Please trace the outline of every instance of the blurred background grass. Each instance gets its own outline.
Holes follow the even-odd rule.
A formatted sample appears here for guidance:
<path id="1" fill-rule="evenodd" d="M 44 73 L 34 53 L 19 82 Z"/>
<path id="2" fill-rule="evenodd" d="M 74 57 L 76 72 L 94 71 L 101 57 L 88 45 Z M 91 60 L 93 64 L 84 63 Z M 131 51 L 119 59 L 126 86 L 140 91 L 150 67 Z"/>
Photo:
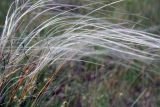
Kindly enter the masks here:
<path id="1" fill-rule="evenodd" d="M 0 3 L 0 34 L 3 28 L 4 23 L 7 12 L 9 8 L 9 6 L 13 0 L 1 0 Z"/>

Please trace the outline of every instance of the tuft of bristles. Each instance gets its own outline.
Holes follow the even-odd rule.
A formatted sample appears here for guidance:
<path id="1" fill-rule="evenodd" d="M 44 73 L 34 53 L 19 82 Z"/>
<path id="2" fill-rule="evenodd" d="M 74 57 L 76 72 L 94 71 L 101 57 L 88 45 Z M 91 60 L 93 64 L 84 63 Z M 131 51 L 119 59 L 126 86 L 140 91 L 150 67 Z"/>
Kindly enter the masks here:
<path id="1" fill-rule="evenodd" d="M 102 2 L 94 1 L 85 1 L 85 4 L 77 5 L 64 4 L 59 2 L 55 2 L 52 0 L 15 0 L 10 7 L 6 19 L 3 31 L 0 37 L 0 41 L 1 79 L 1 83 L 3 87 L 1 91 L 1 96 L 4 97 L 7 91 L 4 91 L 4 83 L 11 83 L 6 79 L 10 77 L 10 81 L 14 81 L 14 79 L 18 78 L 17 82 L 14 82 L 7 90 L 14 88 L 11 94 L 11 97 L 8 101 L 7 105 L 12 101 L 20 86 L 24 85 L 24 91 L 21 97 L 26 96 L 28 90 L 30 89 L 28 85 L 23 83 L 24 79 L 29 77 L 29 81 L 34 81 L 36 76 L 47 66 L 51 65 L 58 64 L 60 68 L 54 72 L 54 75 L 49 78 L 47 82 L 37 96 L 35 100 L 32 105 L 34 105 L 38 99 L 40 95 L 44 92 L 51 81 L 57 75 L 61 67 L 69 61 L 80 61 L 83 57 L 85 62 L 90 60 L 85 59 L 85 57 L 89 57 L 97 60 L 104 61 L 106 56 L 112 57 L 118 60 L 130 61 L 137 60 L 149 64 L 154 61 L 158 61 L 160 56 L 159 54 L 160 44 L 160 40 L 158 35 L 153 34 L 137 30 L 122 27 L 123 23 L 113 23 L 108 21 L 104 18 L 99 17 L 93 15 L 101 12 L 105 7 L 110 6 L 123 1 L 123 0 L 116 1 L 109 4 L 103 4 Z M 98 5 L 100 7 L 93 8 L 94 5 Z M 17 74 L 21 75 L 15 77 Z M 31 83 L 32 85 L 35 83 Z"/>

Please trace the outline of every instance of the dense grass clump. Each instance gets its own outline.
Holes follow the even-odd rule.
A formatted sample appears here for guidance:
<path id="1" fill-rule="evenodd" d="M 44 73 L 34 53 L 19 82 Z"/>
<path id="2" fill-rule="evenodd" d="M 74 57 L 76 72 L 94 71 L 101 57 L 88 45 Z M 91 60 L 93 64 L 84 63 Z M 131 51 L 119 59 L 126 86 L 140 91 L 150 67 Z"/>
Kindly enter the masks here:
<path id="1" fill-rule="evenodd" d="M 10 107 L 61 107 L 118 107 L 144 107 L 157 107 L 160 99 L 159 92 L 159 74 L 158 70 L 159 58 L 160 40 L 158 35 L 139 30 L 133 29 L 126 21 L 113 23 L 103 15 L 108 7 L 113 6 L 119 3 L 123 2 L 123 0 L 114 1 L 109 3 L 97 0 L 91 1 L 87 0 L 83 0 L 79 2 L 70 1 L 38 0 L 15 0 L 9 8 L 4 27 L 0 39 L 0 70 L 1 74 L 0 79 L 0 105 Z"/>

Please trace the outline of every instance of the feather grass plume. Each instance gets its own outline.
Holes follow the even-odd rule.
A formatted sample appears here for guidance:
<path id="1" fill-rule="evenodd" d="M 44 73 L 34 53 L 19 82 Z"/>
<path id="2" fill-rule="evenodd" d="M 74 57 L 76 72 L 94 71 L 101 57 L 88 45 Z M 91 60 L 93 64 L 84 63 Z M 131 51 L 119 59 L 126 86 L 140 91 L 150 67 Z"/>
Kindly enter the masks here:
<path id="1" fill-rule="evenodd" d="M 4 27 L 3 32 L 0 38 L 0 44 L 1 76 L 1 97 L 6 101 L 1 101 L 4 105 L 8 106 L 14 102 L 13 100 L 15 96 L 19 96 L 18 101 L 20 102 L 32 93 L 35 87 L 35 82 L 38 77 L 39 73 L 44 72 L 48 72 L 49 70 L 43 70 L 47 67 L 55 64 L 59 66 L 55 72 L 53 72 L 53 76 L 49 76 L 46 83 L 44 83 L 43 87 L 37 93 L 34 100 L 31 105 L 34 106 L 38 103 L 41 94 L 45 93 L 47 89 L 51 82 L 55 79 L 59 72 L 62 67 L 70 61 L 83 61 L 95 63 L 86 59 L 91 58 L 102 61 L 105 61 L 106 57 L 108 56 L 118 60 L 120 59 L 129 62 L 135 60 L 141 61 L 146 64 L 151 64 L 151 62 L 159 60 L 160 38 L 156 35 L 138 30 L 131 29 L 121 26 L 125 23 L 112 23 L 101 17 L 95 16 L 95 14 L 103 14 L 103 8 L 114 5 L 124 0 L 121 0 L 106 4 L 98 1 L 92 1 L 84 0 L 85 4 L 76 5 L 58 2 L 51 0 L 15 0 L 10 7 L 6 19 Z M 24 90 L 19 92 L 20 88 Z M 97 4 L 98 7 L 94 8 Z"/>

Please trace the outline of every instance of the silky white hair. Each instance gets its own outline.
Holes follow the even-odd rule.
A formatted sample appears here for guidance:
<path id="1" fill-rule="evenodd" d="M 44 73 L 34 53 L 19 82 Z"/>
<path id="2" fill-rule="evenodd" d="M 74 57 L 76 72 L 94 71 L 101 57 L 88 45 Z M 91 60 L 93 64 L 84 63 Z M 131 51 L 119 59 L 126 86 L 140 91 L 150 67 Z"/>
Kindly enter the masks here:
<path id="1" fill-rule="evenodd" d="M 125 61 L 136 60 L 145 62 L 151 62 L 159 59 L 159 55 L 160 41 L 158 35 L 153 34 L 145 32 L 138 30 L 130 29 L 123 26 L 122 27 L 123 23 L 114 23 L 110 22 L 103 18 L 93 15 L 94 14 L 100 12 L 100 10 L 108 6 L 110 6 L 123 1 L 124 0 L 119 0 L 108 4 L 104 4 L 98 7 L 94 8 L 91 5 L 102 4 L 102 2 L 94 1 L 88 1 L 84 4 L 78 5 L 73 5 L 55 2 L 52 0 L 15 0 L 10 7 L 10 8 L 6 17 L 4 28 L 2 34 L 0 38 L 0 59 L 8 59 L 4 66 L 6 70 L 13 67 L 16 67 L 27 64 L 35 63 L 35 66 L 33 70 L 29 75 L 35 74 L 42 70 L 46 65 L 53 64 L 57 62 L 64 62 L 68 60 L 79 60 L 83 57 L 88 57 L 97 58 L 103 60 L 103 56 L 110 56 L 118 59 L 127 60 Z M 78 12 L 81 10 L 85 12 Z"/>

